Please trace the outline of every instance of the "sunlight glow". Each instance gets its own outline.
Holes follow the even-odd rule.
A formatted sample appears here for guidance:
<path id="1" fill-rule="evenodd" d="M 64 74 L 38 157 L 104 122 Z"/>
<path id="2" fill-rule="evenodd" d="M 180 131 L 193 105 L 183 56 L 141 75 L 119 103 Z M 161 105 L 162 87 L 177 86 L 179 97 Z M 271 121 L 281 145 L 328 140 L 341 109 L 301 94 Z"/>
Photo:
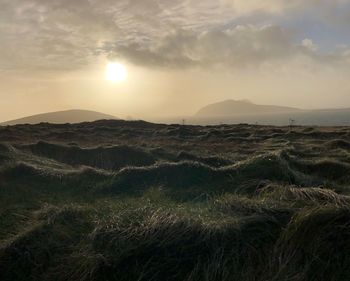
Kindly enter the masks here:
<path id="1" fill-rule="evenodd" d="M 118 83 L 124 81 L 127 77 L 127 71 L 125 66 L 119 63 L 115 63 L 109 62 L 106 67 L 105 79 L 114 83 Z"/>

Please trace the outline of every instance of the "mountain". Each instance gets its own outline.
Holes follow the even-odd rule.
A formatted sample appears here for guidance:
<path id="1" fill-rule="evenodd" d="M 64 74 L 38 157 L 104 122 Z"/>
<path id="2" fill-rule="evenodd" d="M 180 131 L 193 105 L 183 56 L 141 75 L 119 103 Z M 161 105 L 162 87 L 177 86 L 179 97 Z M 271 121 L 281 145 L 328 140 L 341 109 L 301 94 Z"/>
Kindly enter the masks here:
<path id="1" fill-rule="evenodd" d="M 86 110 L 68 110 L 66 111 L 62 111 L 46 113 L 35 115 L 30 116 L 18 119 L 7 121 L 0 124 L 1 125 L 29 124 L 34 124 L 44 122 L 60 124 L 61 123 L 73 123 L 88 122 L 105 119 L 119 119 L 114 116 L 98 112 Z"/>
<path id="2" fill-rule="evenodd" d="M 276 114 L 293 112 L 297 112 L 302 111 L 297 108 L 280 106 L 270 105 L 258 105 L 246 100 L 226 100 L 224 101 L 208 105 L 199 110 L 195 115 L 197 117 L 227 117 L 237 115 L 245 115 L 268 114 Z"/>
<path id="3" fill-rule="evenodd" d="M 246 100 L 226 100 L 224 101 L 208 105 L 199 110 L 196 114 L 185 119 L 188 124 L 212 125 L 219 124 L 236 124 L 241 123 L 284 126 L 290 124 L 293 119 L 293 124 L 311 126 L 349 126 L 350 122 L 350 108 L 335 108 L 307 110 L 290 107 L 270 105 L 258 105 Z"/>

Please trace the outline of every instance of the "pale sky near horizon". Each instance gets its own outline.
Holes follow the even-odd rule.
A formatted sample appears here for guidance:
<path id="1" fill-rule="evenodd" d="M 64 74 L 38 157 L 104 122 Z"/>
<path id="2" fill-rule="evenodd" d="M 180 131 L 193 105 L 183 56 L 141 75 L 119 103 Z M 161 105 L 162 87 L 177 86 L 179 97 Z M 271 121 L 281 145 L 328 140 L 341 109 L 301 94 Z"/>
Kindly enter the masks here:
<path id="1" fill-rule="evenodd" d="M 194 114 L 201 106 L 227 99 L 247 99 L 260 104 L 271 104 L 310 108 L 350 107 L 350 0 L 217 0 L 0 0 L 0 121 L 46 112 L 77 108 L 100 111 L 120 117 L 147 118 Z M 128 78 L 118 84 L 104 79 L 107 62 L 118 62 L 126 67 Z"/>

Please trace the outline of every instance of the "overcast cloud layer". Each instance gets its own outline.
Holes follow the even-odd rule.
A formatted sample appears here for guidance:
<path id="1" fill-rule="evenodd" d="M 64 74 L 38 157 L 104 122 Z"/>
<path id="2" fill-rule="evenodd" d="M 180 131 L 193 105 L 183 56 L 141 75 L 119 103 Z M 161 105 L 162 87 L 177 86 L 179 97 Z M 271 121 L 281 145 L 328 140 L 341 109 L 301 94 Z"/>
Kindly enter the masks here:
<path id="1" fill-rule="evenodd" d="M 112 58 L 123 58 L 136 64 L 169 67 L 220 65 L 231 67 L 257 64 L 271 60 L 278 60 L 300 55 L 326 61 L 343 59 L 349 54 L 348 41 L 350 16 L 349 1 L 343 0 L 324 0 L 296 1 L 273 0 L 266 1 L 258 0 L 223 0 L 219 1 L 203 0 L 199 1 L 171 0 L 72 0 L 0 0 L 0 69 L 72 69 L 81 67 L 89 63 L 96 56 L 105 54 Z M 336 39 L 332 47 L 322 53 L 322 42 L 314 42 L 310 29 L 314 28 L 314 37 L 319 38 L 324 26 L 336 33 Z M 301 19 L 311 26 L 298 25 Z"/>

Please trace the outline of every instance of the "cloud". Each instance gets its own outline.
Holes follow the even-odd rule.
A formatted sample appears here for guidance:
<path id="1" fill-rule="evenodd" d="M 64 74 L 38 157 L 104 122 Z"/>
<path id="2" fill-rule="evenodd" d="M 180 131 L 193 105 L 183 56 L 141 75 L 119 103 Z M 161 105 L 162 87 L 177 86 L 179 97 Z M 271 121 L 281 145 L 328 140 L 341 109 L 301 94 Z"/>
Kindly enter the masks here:
<path id="1" fill-rule="evenodd" d="M 279 48 L 270 44 L 265 44 L 264 39 L 261 33 L 269 34 L 269 27 L 260 30 L 250 27 L 240 26 L 234 29 L 222 31 L 208 31 L 198 32 L 182 30 L 175 30 L 158 40 L 146 45 L 136 44 L 121 45 L 117 44 L 106 49 L 110 57 L 125 57 L 136 64 L 174 67 L 198 65 L 209 65 L 224 62 L 231 64 L 233 62 L 241 64 L 249 61 L 251 55 L 260 56 L 260 59 L 269 52 L 268 48 Z M 270 37 L 282 44 L 284 40 L 279 32 L 275 30 L 278 35 Z"/>
<path id="2" fill-rule="evenodd" d="M 307 11 L 311 10 L 315 13 L 320 13 L 322 14 L 328 11 L 330 13 L 334 12 L 335 9 L 341 5 L 348 3 L 348 0 L 307 0 L 309 1 L 301 0 L 268 0 L 270 1 L 262 0 L 226 0 L 231 4 L 233 9 L 238 13 L 243 14 L 257 13 L 276 14 L 280 14 L 284 15 L 287 13 L 302 11 Z"/>
<path id="3" fill-rule="evenodd" d="M 255 67 L 267 62 L 282 62 L 300 56 L 307 57 L 311 60 L 330 63 L 337 61 L 339 54 L 331 56 L 317 53 L 317 47 L 311 39 L 305 39 L 299 44 L 294 43 L 291 34 L 278 26 L 272 25 L 268 25 L 260 27 L 249 25 L 239 25 L 230 29 L 199 32 L 180 30 L 176 30 L 159 40 L 155 41 L 151 44 L 144 45 L 135 43 L 123 45 L 116 44 L 105 46 L 104 50 L 112 59 L 123 58 L 136 64 L 154 67 L 166 67 L 170 68 L 189 67 L 193 66 L 206 68 L 213 66 L 220 66 L 230 68 Z"/>
<path id="4" fill-rule="evenodd" d="M 293 34 L 283 27 L 285 17 L 292 21 L 294 13 L 310 12 L 321 20 L 336 20 L 340 12 L 343 16 L 341 7 L 347 4 L 348 0 L 319 0 L 301 1 L 273 0 L 269 1 L 257 0 L 222 0 L 218 1 L 204 0 L 82 0 L 1 0 L 0 17 L 0 69 L 22 69 L 34 70 L 38 69 L 65 70 L 81 68 L 94 61 L 99 56 L 119 57 L 141 65 L 169 67 L 179 67 L 221 65 L 232 67 L 239 67 L 258 64 L 271 60 L 283 60 L 300 54 L 311 57 L 323 59 L 309 34 L 301 44 L 296 41 Z"/>
<path id="5" fill-rule="evenodd" d="M 308 49 L 312 51 L 316 51 L 318 47 L 317 46 L 311 39 L 307 38 L 306 38 L 302 40 L 302 46 L 303 46 Z"/>
<path id="6" fill-rule="evenodd" d="M 32 1 L 15 0 L 11 1 L 3 0 L 0 16 L 0 69 L 24 69 L 33 70 L 37 69 L 56 70 L 60 70 L 75 69 L 85 65 L 95 56 L 100 41 L 115 36 L 118 32 L 118 28 L 106 11 L 100 11 L 92 6 L 89 1 L 80 0 L 70 1 L 59 0 L 49 1 L 38 0 Z"/>

